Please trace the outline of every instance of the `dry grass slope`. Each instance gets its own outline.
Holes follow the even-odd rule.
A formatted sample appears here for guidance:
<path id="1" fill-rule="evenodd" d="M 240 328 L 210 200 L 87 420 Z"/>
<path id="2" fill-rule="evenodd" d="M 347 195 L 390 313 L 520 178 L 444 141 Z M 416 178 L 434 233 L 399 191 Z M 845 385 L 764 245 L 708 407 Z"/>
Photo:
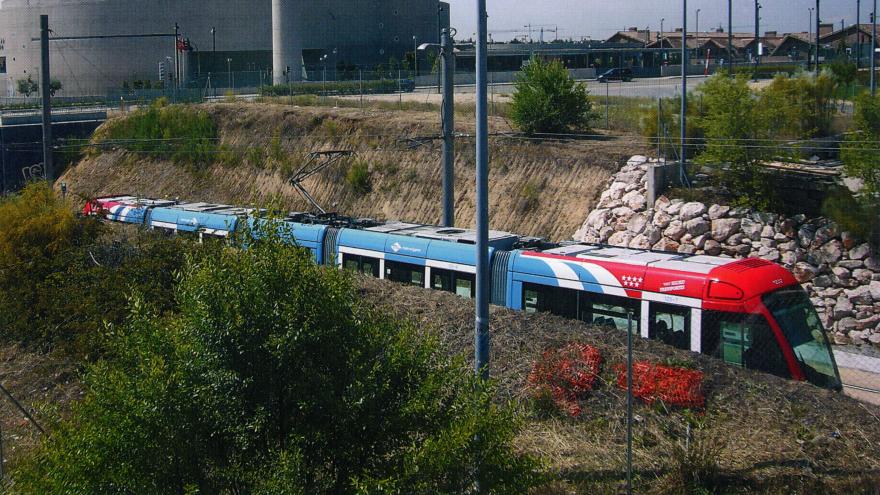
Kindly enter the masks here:
<path id="1" fill-rule="evenodd" d="M 634 432 L 634 463 L 639 493 L 692 493 L 688 477 L 703 476 L 705 486 L 714 487 L 718 493 L 878 493 L 880 473 L 880 408 L 860 403 L 841 394 L 726 365 L 722 362 L 637 338 L 634 352 L 636 359 L 685 363 L 706 372 L 708 405 L 704 415 L 637 404 Z M 560 417 L 534 416 L 519 441 L 521 448 L 541 455 L 564 480 L 557 485 L 558 493 L 617 493 L 625 471 L 625 393 L 616 388 L 612 364 L 625 362 L 626 334 L 544 314 L 528 315 L 493 306 L 491 316 L 491 371 L 504 395 L 525 405 L 529 402 L 524 390 L 532 362 L 546 349 L 575 339 L 597 346 L 603 353 L 602 384 L 585 404 L 585 414 L 576 420 Z M 473 303 L 455 296 L 371 280 L 362 281 L 362 296 L 380 309 L 414 319 L 425 331 L 436 332 L 451 352 L 473 358 Z"/>
<path id="2" fill-rule="evenodd" d="M 73 193 L 84 197 L 122 193 L 243 204 L 262 204 L 273 200 L 294 211 L 312 209 L 284 179 L 305 162 L 309 151 L 352 150 L 358 155 L 306 181 L 305 186 L 324 208 L 352 215 L 435 223 L 441 219 L 441 194 L 440 141 L 419 139 L 440 135 L 436 113 L 301 107 L 263 104 L 228 103 L 205 106 L 217 124 L 220 138 L 219 164 L 195 173 L 153 156 L 116 151 L 93 154 L 71 169 L 62 178 Z M 568 240 L 594 206 L 607 179 L 630 155 L 646 151 L 635 140 L 602 140 L 571 142 L 535 141 L 497 137 L 492 140 L 490 173 L 492 228 Z M 456 214 L 459 226 L 472 226 L 474 215 L 474 174 L 473 141 L 465 136 L 458 141 L 456 167 Z M 368 164 L 372 189 L 365 193 L 345 183 L 346 171 L 355 161 Z M 510 128 L 503 119 L 492 120 L 492 132 L 510 132 Z M 462 121 L 457 131 L 465 135 L 473 133 L 473 121 Z"/>

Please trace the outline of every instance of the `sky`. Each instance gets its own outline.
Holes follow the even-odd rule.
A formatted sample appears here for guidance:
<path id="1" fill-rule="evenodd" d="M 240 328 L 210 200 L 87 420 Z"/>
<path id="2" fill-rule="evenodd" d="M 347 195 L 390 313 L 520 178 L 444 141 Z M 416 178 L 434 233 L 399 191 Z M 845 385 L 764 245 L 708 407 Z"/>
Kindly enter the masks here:
<path id="1" fill-rule="evenodd" d="M 551 30 L 558 26 L 560 38 L 572 38 L 577 40 L 589 35 L 594 39 L 606 39 L 617 31 L 634 26 L 659 31 L 661 18 L 665 18 L 664 31 L 671 31 L 682 24 L 682 0 L 487 0 L 489 29 L 495 41 L 506 41 L 520 34 L 525 34 L 527 24 L 542 25 Z M 810 23 L 809 7 L 815 7 L 815 0 L 761 0 L 761 32 L 775 30 L 781 33 L 807 31 Z M 721 25 L 727 29 L 727 2 L 723 0 L 687 0 L 688 30 L 695 30 L 696 10 L 701 9 L 699 16 L 700 32 Z M 476 0 L 445 0 L 451 3 L 452 24 L 458 31 L 458 39 L 471 38 L 476 30 Z M 822 0 L 820 5 L 822 22 L 835 22 L 838 28 L 842 18 L 848 25 L 856 21 L 856 0 Z M 733 0 L 733 27 L 735 32 L 754 32 L 754 0 Z M 861 23 L 868 23 L 873 0 L 862 0 Z M 545 33 L 545 40 L 553 39 L 553 33 Z M 537 28 L 533 27 L 533 38 L 538 39 Z M 523 30 L 524 33 L 513 33 L 509 30 Z"/>

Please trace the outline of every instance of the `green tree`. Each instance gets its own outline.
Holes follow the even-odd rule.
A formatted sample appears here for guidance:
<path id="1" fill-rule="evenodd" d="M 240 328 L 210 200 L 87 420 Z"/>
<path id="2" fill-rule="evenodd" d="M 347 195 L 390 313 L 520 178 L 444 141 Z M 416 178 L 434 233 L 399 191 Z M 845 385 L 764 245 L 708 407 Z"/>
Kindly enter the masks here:
<path id="1" fill-rule="evenodd" d="M 589 129 L 591 122 L 595 118 L 585 85 L 574 80 L 559 60 L 546 61 L 534 56 L 523 69 L 516 82 L 510 112 L 512 120 L 524 133 L 562 133 Z"/>
<path id="2" fill-rule="evenodd" d="M 671 159 L 680 153 L 680 115 L 681 101 L 680 97 L 662 99 L 662 106 L 652 105 L 642 113 L 640 124 L 642 135 L 648 140 L 652 147 L 656 148 L 658 141 L 661 146 L 661 153 Z M 703 132 L 699 122 L 701 115 L 701 106 L 705 111 L 705 105 L 700 105 L 693 95 L 689 93 L 688 98 L 686 129 L 688 140 L 687 152 L 689 157 L 695 157 L 702 149 Z"/>
<path id="3" fill-rule="evenodd" d="M 833 77 L 826 71 L 817 76 L 811 73 L 802 73 L 795 76 L 780 74 L 775 77 L 770 84 L 758 93 L 758 108 L 766 117 L 760 122 L 767 127 L 767 134 L 775 139 L 806 139 L 829 135 L 835 109 L 832 102 L 836 85 Z"/>
<path id="4" fill-rule="evenodd" d="M 347 273 L 315 266 L 307 251 L 282 243 L 274 226 L 247 240 L 247 249 L 222 249 L 190 264 L 178 292 L 179 314 L 161 317 L 136 298 L 127 324 L 109 328 L 107 358 L 89 367 L 85 380 L 89 393 L 75 407 L 69 420 L 58 423 L 53 434 L 15 474 L 15 490 L 22 493 L 450 493 L 470 491 L 477 480 L 488 493 L 520 493 L 541 480 L 534 459 L 516 453 L 511 443 L 519 427 L 510 406 L 494 404 L 492 386 L 476 383 L 463 363 L 443 358 L 437 343 L 409 324 L 400 323 L 360 303 Z"/>
<path id="5" fill-rule="evenodd" d="M 699 122 L 705 133 L 705 149 L 698 158 L 701 162 L 717 166 L 719 182 L 734 195 L 736 204 L 763 209 L 769 208 L 772 198 L 772 190 L 765 178 L 761 162 L 772 155 L 768 133 L 767 116 L 748 86 L 748 78 L 742 74 L 732 79 L 723 74 L 717 74 L 701 85 L 707 110 Z"/>
<path id="6" fill-rule="evenodd" d="M 847 174 L 862 180 L 869 193 L 874 194 L 880 194 L 880 155 L 877 151 L 880 147 L 880 97 L 872 97 L 869 92 L 864 92 L 855 99 L 854 131 L 846 140 L 841 155 Z"/>

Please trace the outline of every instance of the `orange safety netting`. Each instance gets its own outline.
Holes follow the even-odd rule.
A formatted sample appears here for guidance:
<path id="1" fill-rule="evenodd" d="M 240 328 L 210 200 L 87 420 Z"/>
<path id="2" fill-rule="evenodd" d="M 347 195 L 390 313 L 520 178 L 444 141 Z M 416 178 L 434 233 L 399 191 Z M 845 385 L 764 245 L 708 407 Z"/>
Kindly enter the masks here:
<path id="1" fill-rule="evenodd" d="M 650 404 L 658 400 L 668 404 L 689 408 L 703 408 L 705 404 L 705 397 L 702 391 L 703 372 L 651 363 L 644 361 L 633 362 L 633 396 L 637 397 Z M 627 370 L 625 364 L 618 364 L 614 367 L 618 375 L 617 384 L 622 389 L 627 389 Z"/>
<path id="2" fill-rule="evenodd" d="M 588 392 L 592 391 L 601 366 L 601 354 L 597 348 L 582 343 L 572 342 L 558 349 L 551 349 L 544 352 L 540 360 L 536 361 L 528 377 L 528 382 L 536 396 L 549 393 L 555 405 L 572 416 L 580 416 L 581 410 L 579 402 Z"/>

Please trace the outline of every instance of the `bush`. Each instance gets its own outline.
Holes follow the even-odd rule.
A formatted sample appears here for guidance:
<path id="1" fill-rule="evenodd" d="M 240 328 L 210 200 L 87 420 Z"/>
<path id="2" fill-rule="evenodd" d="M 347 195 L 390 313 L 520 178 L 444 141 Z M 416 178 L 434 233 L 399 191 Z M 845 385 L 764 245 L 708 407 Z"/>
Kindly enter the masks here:
<path id="1" fill-rule="evenodd" d="M 308 252 L 282 242 L 272 228 L 247 241 L 248 249 L 223 249 L 187 267 L 178 294 L 179 314 L 160 317 L 136 300 L 127 324 L 110 328 L 108 358 L 89 367 L 85 377 L 88 394 L 15 474 L 15 490 L 22 493 L 274 493 L 281 487 L 293 493 L 460 493 L 470 491 L 477 480 L 488 493 L 521 493 L 540 481 L 535 460 L 515 452 L 512 442 L 520 426 L 509 406 L 494 404 L 492 386 L 476 382 L 464 364 L 443 358 L 438 344 L 416 328 L 361 305 L 347 273 L 315 266 Z"/>
<path id="2" fill-rule="evenodd" d="M 841 157 L 844 162 L 846 173 L 863 181 L 869 195 L 875 195 L 880 194 L 880 154 L 876 153 L 880 145 L 880 97 L 872 97 L 869 92 L 864 92 L 855 99 L 855 132 L 849 136 L 843 144 L 841 152 Z"/>
<path id="3" fill-rule="evenodd" d="M 110 120 L 95 133 L 92 143 L 99 147 L 105 146 L 116 147 L 157 159 L 168 159 L 178 164 L 200 169 L 215 162 L 217 157 L 218 147 L 218 133 L 216 125 L 208 113 L 193 106 L 177 105 L 168 105 L 164 102 L 158 100 L 149 107 L 135 112 L 122 118 Z"/>
<path id="4" fill-rule="evenodd" d="M 530 134 L 537 133 L 564 133 L 576 130 L 587 130 L 595 117 L 585 84 L 575 82 L 565 67 L 557 60 L 547 62 L 534 56 L 517 78 L 510 111 L 511 120 L 523 131 Z"/>
<path id="5" fill-rule="evenodd" d="M 364 195 L 372 191 L 372 175 L 369 169 L 369 164 L 361 161 L 357 161 L 350 166 L 345 176 L 346 182 L 351 189 L 356 193 L 360 195 Z"/>
<path id="6" fill-rule="evenodd" d="M 179 239 L 167 239 L 157 234 L 138 234 L 130 244 L 104 240 L 104 229 L 92 218 L 77 217 L 71 204 L 58 198 L 46 183 L 29 184 L 20 194 L 9 196 L 0 202 L 0 339 L 43 349 L 58 349 L 83 357 L 96 357 L 102 354 L 102 332 L 106 323 L 122 323 L 128 313 L 128 302 L 132 294 L 139 294 L 160 312 L 174 309 L 174 288 L 177 274 L 187 256 L 195 256 L 207 248 Z"/>
<path id="7" fill-rule="evenodd" d="M 838 187 L 829 191 L 822 206 L 822 213 L 836 222 L 842 231 L 848 231 L 854 234 L 859 238 L 869 241 L 876 249 L 880 249 L 880 200 L 867 195 L 856 196 L 844 187 Z"/>
<path id="8" fill-rule="evenodd" d="M 647 110 L 642 112 L 640 127 L 643 136 L 649 140 L 649 144 L 656 149 L 659 135 L 660 147 L 663 156 L 676 157 L 680 154 L 680 136 L 681 132 L 680 119 L 681 97 L 674 98 L 663 98 L 662 103 L 662 109 L 655 103 L 649 106 Z M 695 156 L 702 150 L 703 130 L 700 125 L 700 106 L 693 95 L 688 95 L 686 130 L 688 141 L 686 150 L 689 158 Z"/>

